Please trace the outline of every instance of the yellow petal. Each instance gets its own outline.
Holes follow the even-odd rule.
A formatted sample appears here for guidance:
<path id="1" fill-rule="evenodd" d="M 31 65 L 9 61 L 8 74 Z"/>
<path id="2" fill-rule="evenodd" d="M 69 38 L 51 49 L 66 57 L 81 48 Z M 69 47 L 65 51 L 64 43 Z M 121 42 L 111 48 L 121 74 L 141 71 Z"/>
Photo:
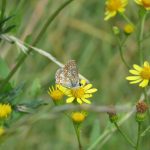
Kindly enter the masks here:
<path id="1" fill-rule="evenodd" d="M 63 85 L 57 85 L 57 88 L 66 95 L 69 96 L 70 96 L 71 90 L 67 88 L 62 86 Z"/>
<path id="2" fill-rule="evenodd" d="M 129 70 L 130 73 L 134 75 L 140 75 L 139 71 L 135 70 Z"/>
<path id="3" fill-rule="evenodd" d="M 144 63 L 144 67 L 149 67 L 149 64 L 146 60 Z"/>
<path id="4" fill-rule="evenodd" d="M 92 104 L 90 103 L 92 102 L 84 98 L 82 98 L 82 101 L 88 104 Z"/>
<path id="5" fill-rule="evenodd" d="M 104 14 L 106 15 L 104 19 L 106 21 L 110 19 L 110 18 L 115 16 L 117 13 L 116 11 L 110 12 L 108 11 Z"/>
<path id="6" fill-rule="evenodd" d="M 137 79 L 139 80 L 131 81 L 130 84 L 133 84 L 138 83 L 142 81 L 142 79 Z"/>
<path id="7" fill-rule="evenodd" d="M 92 94 L 86 94 L 82 97 L 87 98 L 88 98 L 92 97 Z"/>
<path id="8" fill-rule="evenodd" d="M 150 80 L 146 79 L 142 81 L 139 85 L 141 88 L 142 86 L 142 88 L 147 86 L 149 81 Z"/>
<path id="9" fill-rule="evenodd" d="M 138 71 L 141 71 L 142 69 L 143 68 L 139 66 L 135 64 L 134 63 L 133 68 L 134 68 Z"/>
<path id="10" fill-rule="evenodd" d="M 79 98 L 77 98 L 77 102 L 80 104 L 82 104 L 82 100 Z"/>
<path id="11" fill-rule="evenodd" d="M 73 102 L 75 98 L 73 97 L 68 98 L 66 99 L 66 103 L 72 103 Z"/>
<path id="12" fill-rule="evenodd" d="M 118 11 L 121 13 L 125 11 L 125 8 L 120 8 Z"/>
<path id="13" fill-rule="evenodd" d="M 95 88 L 91 89 L 88 90 L 84 92 L 86 93 L 93 93 L 97 91 L 97 89 Z"/>
<path id="14" fill-rule="evenodd" d="M 84 86 L 86 84 L 86 80 L 83 79 L 79 82 Z"/>
<path id="15" fill-rule="evenodd" d="M 139 76 L 129 76 L 125 78 L 127 79 L 125 80 L 137 80 L 142 78 Z"/>
<path id="16" fill-rule="evenodd" d="M 135 0 L 136 3 L 140 5 L 142 5 L 142 1 L 140 0 Z"/>
<path id="17" fill-rule="evenodd" d="M 87 90 L 91 88 L 92 86 L 92 84 L 88 84 L 82 88 L 84 88 L 84 90 Z"/>

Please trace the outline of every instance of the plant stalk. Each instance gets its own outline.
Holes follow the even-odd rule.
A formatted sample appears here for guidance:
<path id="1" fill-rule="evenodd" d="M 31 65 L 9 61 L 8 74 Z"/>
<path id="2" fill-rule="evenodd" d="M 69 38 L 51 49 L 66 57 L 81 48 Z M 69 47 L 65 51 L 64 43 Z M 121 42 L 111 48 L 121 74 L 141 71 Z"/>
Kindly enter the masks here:
<path id="1" fill-rule="evenodd" d="M 140 140 L 141 128 L 141 123 L 138 123 L 138 132 L 137 139 L 136 148 L 134 149 L 138 150 L 139 148 Z"/>
<path id="2" fill-rule="evenodd" d="M 80 130 L 79 125 L 76 125 L 73 121 L 73 124 L 77 138 L 78 142 L 79 150 L 82 150 L 82 147 L 80 137 Z"/>
<path id="3" fill-rule="evenodd" d="M 146 99 L 144 99 L 148 106 L 149 106 L 149 101 L 146 88 L 145 87 L 143 93 L 144 91 L 144 98 Z M 148 114 L 148 119 L 150 123 L 150 110 L 149 108 L 147 112 Z"/>
<path id="4" fill-rule="evenodd" d="M 114 124 L 120 133 L 129 144 L 134 148 L 135 148 L 135 145 L 131 140 L 120 128 L 117 123 L 114 123 Z"/>
<path id="5" fill-rule="evenodd" d="M 117 37 L 118 38 L 119 48 L 120 56 L 122 61 L 128 70 L 130 67 L 127 63 L 124 57 L 123 53 L 123 49 L 122 49 L 124 44 L 126 40 L 125 38 L 125 40 L 121 42 L 119 38 Z"/>
<path id="6" fill-rule="evenodd" d="M 141 20 L 139 33 L 138 40 L 138 46 L 139 52 L 140 64 L 142 65 L 143 64 L 143 60 L 144 56 L 143 57 L 142 43 L 143 39 L 144 27 L 145 22 L 147 14 L 147 12 L 144 12 L 146 13 L 142 16 Z"/>
<path id="7" fill-rule="evenodd" d="M 134 26 L 134 25 L 130 19 L 123 13 L 120 13 L 120 14 L 124 19 L 126 22 Z"/>

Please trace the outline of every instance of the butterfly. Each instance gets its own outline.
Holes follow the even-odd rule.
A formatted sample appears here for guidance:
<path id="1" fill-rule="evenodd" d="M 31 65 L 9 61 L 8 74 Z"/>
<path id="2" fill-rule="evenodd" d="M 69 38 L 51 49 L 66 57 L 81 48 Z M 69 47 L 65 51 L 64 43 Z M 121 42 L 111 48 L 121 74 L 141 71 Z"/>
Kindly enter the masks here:
<path id="1" fill-rule="evenodd" d="M 80 85 L 79 80 L 79 76 L 78 71 L 75 60 L 69 60 L 65 66 L 61 68 L 59 68 L 56 72 L 55 76 L 55 80 L 56 84 L 60 84 L 65 87 L 69 88 L 73 88 L 81 86 Z"/>

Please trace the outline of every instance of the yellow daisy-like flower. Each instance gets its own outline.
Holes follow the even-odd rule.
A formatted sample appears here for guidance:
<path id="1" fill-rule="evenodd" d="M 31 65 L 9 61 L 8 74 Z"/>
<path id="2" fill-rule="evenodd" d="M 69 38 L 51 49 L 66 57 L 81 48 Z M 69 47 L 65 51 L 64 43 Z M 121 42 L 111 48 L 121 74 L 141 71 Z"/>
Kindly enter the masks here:
<path id="1" fill-rule="evenodd" d="M 81 80 L 81 86 L 73 88 L 67 88 L 60 85 L 58 85 L 58 87 L 63 93 L 69 97 L 68 99 L 67 97 L 66 103 L 71 103 L 75 100 L 80 104 L 84 103 L 83 102 L 88 104 L 92 104 L 90 103 L 92 102 L 87 99 L 88 98 L 92 97 L 92 93 L 94 93 L 98 90 L 96 88 L 92 88 L 92 84 L 86 84 L 86 81 L 85 80 Z"/>
<path id="2" fill-rule="evenodd" d="M 142 6 L 147 10 L 150 10 L 150 0 L 135 0 L 136 3 Z"/>
<path id="3" fill-rule="evenodd" d="M 11 106 L 8 104 L 0 104 L 0 118 L 3 118 L 1 119 L 6 118 L 11 114 L 12 110 Z"/>
<path id="4" fill-rule="evenodd" d="M 50 87 L 48 93 L 53 100 L 57 101 L 62 100 L 63 96 L 64 96 L 63 92 L 60 91 L 57 87 L 57 86 L 56 84 L 54 88 L 52 85 L 51 89 Z"/>
<path id="5" fill-rule="evenodd" d="M 80 123 L 84 121 L 86 117 L 86 113 L 84 112 L 73 112 L 71 115 L 72 120 L 77 123 Z"/>
<path id="6" fill-rule="evenodd" d="M 143 66 L 141 67 L 138 65 L 134 64 L 133 67 L 134 69 L 129 70 L 130 73 L 134 75 L 133 76 L 129 76 L 125 78 L 130 81 L 130 85 L 131 84 L 141 83 L 138 85 L 143 88 L 147 86 L 149 82 L 150 78 L 150 66 L 148 62 L 146 61 L 145 61 Z"/>
<path id="7" fill-rule="evenodd" d="M 1 126 L 0 127 L 0 136 L 4 134 L 5 132 L 4 128 Z"/>
<path id="8" fill-rule="evenodd" d="M 123 13 L 125 10 L 125 8 L 128 2 L 127 0 L 107 0 L 106 3 L 106 7 L 105 18 L 104 19 L 105 21 L 115 16 L 116 16 L 117 13 L 120 12 L 118 13 Z"/>

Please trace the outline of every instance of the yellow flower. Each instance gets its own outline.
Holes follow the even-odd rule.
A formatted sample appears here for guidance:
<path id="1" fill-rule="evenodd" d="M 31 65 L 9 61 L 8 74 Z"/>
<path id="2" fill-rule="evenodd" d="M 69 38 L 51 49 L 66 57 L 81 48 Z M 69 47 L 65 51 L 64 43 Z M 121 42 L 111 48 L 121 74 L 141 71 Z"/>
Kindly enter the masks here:
<path id="1" fill-rule="evenodd" d="M 104 20 L 107 20 L 115 16 L 116 16 L 117 13 L 120 12 L 118 13 L 123 13 L 125 10 L 125 8 L 128 2 L 127 0 L 107 0 L 106 3 L 106 9 L 105 16 Z"/>
<path id="2" fill-rule="evenodd" d="M 150 78 L 150 66 L 148 62 L 146 61 L 145 61 L 143 66 L 141 67 L 135 64 L 133 66 L 134 69 L 129 70 L 130 73 L 134 75 L 133 76 L 129 76 L 125 78 L 130 81 L 130 84 L 135 84 L 140 82 L 139 86 L 142 87 L 142 88 L 147 86 L 149 82 Z"/>
<path id="3" fill-rule="evenodd" d="M 134 32 L 134 26 L 130 24 L 126 24 L 124 27 L 124 32 L 127 34 L 132 34 L 130 33 Z"/>
<path id="4" fill-rule="evenodd" d="M 63 93 L 69 97 L 68 99 L 67 97 L 66 103 L 72 103 L 76 98 L 76 101 L 80 104 L 82 104 L 84 102 L 88 104 L 92 104 L 91 103 L 87 98 L 88 98 L 92 97 L 92 93 L 94 93 L 98 90 L 96 88 L 92 88 L 91 90 L 92 84 L 86 84 L 86 81 L 85 80 L 81 80 L 81 86 L 73 88 L 67 88 L 60 85 L 58 85 L 58 87 Z"/>
<path id="5" fill-rule="evenodd" d="M 3 127 L 1 125 L 0 127 L 0 136 L 4 134 L 5 131 Z"/>
<path id="6" fill-rule="evenodd" d="M 63 96 L 64 96 L 63 92 L 60 91 L 57 87 L 57 86 L 56 84 L 54 88 L 52 85 L 51 89 L 50 87 L 48 93 L 52 99 L 56 101 L 61 100 L 62 100 Z"/>
<path id="7" fill-rule="evenodd" d="M 84 121 L 86 117 L 86 113 L 82 112 L 73 112 L 71 115 L 72 120 L 77 123 L 80 123 Z"/>
<path id="8" fill-rule="evenodd" d="M 135 0 L 136 3 L 142 6 L 147 10 L 150 10 L 150 0 Z"/>
<path id="9" fill-rule="evenodd" d="M 12 111 L 12 109 L 10 105 L 8 104 L 0 104 L 0 118 L 7 118 L 10 114 Z"/>

